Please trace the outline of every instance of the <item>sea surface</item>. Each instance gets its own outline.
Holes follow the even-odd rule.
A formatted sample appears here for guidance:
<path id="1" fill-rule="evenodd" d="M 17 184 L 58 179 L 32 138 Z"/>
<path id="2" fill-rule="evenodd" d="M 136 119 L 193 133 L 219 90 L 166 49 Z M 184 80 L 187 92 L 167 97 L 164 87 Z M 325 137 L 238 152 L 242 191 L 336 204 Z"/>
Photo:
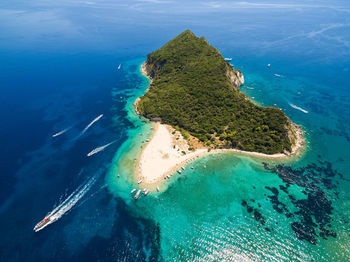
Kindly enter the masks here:
<path id="1" fill-rule="evenodd" d="M 0 167 L 0 261 L 350 261 L 350 5 L 348 1 L 277 1 L 175 1 L 161 0 L 39 1 L 5 0 L 0 2 Z M 181 176 L 175 175 L 160 186 L 160 191 L 134 201 L 129 192 L 137 185 L 133 173 L 143 142 L 152 135 L 152 126 L 134 113 L 131 103 L 148 89 L 149 80 L 140 73 L 140 66 L 147 56 L 186 29 L 190 29 L 198 36 L 203 36 L 226 57 L 232 57 L 232 64 L 243 72 L 246 82 L 241 90 L 260 106 L 278 106 L 306 131 L 307 146 L 301 157 L 275 162 L 234 154 L 221 154 L 204 157 L 190 164 Z M 32 228 L 51 211 L 58 220 L 36 233 Z M 112 142 L 107 148 L 88 157 L 88 152 Z"/>

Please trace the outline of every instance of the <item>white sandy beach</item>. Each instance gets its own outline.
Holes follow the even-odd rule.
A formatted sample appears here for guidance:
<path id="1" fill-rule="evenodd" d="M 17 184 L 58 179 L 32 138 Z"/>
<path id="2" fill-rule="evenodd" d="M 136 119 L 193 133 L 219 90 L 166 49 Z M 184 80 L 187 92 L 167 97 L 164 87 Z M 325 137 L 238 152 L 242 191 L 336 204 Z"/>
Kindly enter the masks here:
<path id="1" fill-rule="evenodd" d="M 213 154 L 229 152 L 263 158 L 274 159 L 287 158 L 298 153 L 303 146 L 304 143 L 301 134 L 298 134 L 297 142 L 291 154 L 276 154 L 270 155 L 261 153 L 244 151 L 236 149 L 217 149 L 209 151 L 204 148 L 197 149 L 194 151 L 189 151 L 187 142 L 178 131 L 173 134 L 175 130 L 170 126 L 158 123 L 154 123 L 154 134 L 141 153 L 138 164 L 138 179 L 147 184 L 160 182 L 162 180 L 166 179 L 167 176 L 174 174 L 181 175 L 175 172 L 183 166 L 197 158 L 209 154 Z"/>
<path id="2" fill-rule="evenodd" d="M 144 183 L 152 183 L 157 182 L 164 177 L 173 173 L 187 162 L 188 162 L 206 153 L 207 149 L 199 149 L 193 152 L 189 151 L 187 144 L 183 143 L 184 139 L 178 134 L 176 134 L 179 140 L 177 140 L 171 133 L 172 130 L 170 126 L 157 123 L 155 123 L 154 133 L 151 139 L 143 150 L 140 157 L 138 165 L 138 171 L 139 179 L 142 179 Z M 174 141 L 174 137 L 176 141 Z"/>

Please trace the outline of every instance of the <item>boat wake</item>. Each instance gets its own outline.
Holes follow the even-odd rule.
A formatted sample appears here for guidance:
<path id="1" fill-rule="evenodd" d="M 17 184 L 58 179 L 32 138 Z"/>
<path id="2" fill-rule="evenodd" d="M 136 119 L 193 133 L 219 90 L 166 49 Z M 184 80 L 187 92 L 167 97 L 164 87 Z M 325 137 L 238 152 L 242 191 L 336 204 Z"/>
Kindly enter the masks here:
<path id="1" fill-rule="evenodd" d="M 88 158 L 89 157 L 101 151 L 102 151 L 109 146 L 116 142 L 116 140 L 113 141 L 107 144 L 96 148 L 92 150 L 92 151 L 87 154 Z"/>
<path id="2" fill-rule="evenodd" d="M 306 110 L 293 104 L 289 103 L 289 105 L 293 108 L 303 112 L 304 113 L 306 114 L 310 113 Z"/>
<path id="3" fill-rule="evenodd" d="M 61 135 L 68 131 L 71 127 L 67 128 L 56 133 L 52 135 L 53 138 Z"/>
<path id="4" fill-rule="evenodd" d="M 82 136 L 95 122 L 96 122 L 101 118 L 103 117 L 103 114 L 100 115 L 91 121 L 84 129 L 81 133 Z"/>
<path id="5" fill-rule="evenodd" d="M 72 193 L 60 204 L 45 216 L 45 218 L 38 223 L 34 228 L 34 231 L 37 232 L 41 230 L 47 226 L 53 223 L 59 219 L 65 214 L 73 208 L 76 204 L 89 190 L 95 182 L 96 180 L 96 176 L 95 176 L 91 178 L 86 182 L 81 185 Z"/>

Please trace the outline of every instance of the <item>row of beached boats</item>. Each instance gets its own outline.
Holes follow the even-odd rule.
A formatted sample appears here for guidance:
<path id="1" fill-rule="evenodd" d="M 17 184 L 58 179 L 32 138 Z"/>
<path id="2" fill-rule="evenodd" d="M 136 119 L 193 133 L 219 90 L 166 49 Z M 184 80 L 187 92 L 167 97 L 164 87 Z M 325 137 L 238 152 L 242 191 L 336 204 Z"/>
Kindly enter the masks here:
<path id="1" fill-rule="evenodd" d="M 141 193 L 142 192 L 144 196 L 146 196 L 150 193 L 149 189 L 145 188 L 142 190 L 138 190 L 134 188 L 134 189 L 131 190 L 130 194 L 134 194 L 136 191 L 136 195 L 135 193 L 134 198 L 136 201 L 139 197 Z M 157 191 L 159 191 L 159 189 L 157 186 Z"/>
<path id="2" fill-rule="evenodd" d="M 136 195 L 135 193 L 134 198 L 136 201 L 140 196 L 142 192 L 144 196 L 147 196 L 150 192 L 150 190 L 146 188 L 145 188 L 142 190 L 138 190 L 135 188 L 133 188 L 130 193 L 130 194 L 134 194 L 136 191 Z M 182 174 L 182 172 L 186 170 L 186 169 L 184 166 L 177 170 L 177 173 Z M 171 177 L 173 175 L 167 175 L 163 178 L 166 179 L 167 179 Z M 144 181 L 141 179 L 139 180 L 138 180 L 137 184 L 140 184 Z M 160 190 L 160 189 L 157 185 L 157 187 L 156 188 L 158 193 Z M 202 166 L 205 168 L 206 168 L 206 165 Z M 192 169 L 194 169 L 193 165 L 191 168 Z M 118 176 L 119 178 L 119 173 Z"/>

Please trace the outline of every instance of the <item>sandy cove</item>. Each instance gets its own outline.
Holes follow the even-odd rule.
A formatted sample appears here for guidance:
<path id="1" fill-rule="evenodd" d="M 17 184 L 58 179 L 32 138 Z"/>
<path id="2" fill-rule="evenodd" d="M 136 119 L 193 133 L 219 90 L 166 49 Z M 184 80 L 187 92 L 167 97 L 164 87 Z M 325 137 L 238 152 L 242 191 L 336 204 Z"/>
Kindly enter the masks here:
<path id="1" fill-rule="evenodd" d="M 137 171 L 138 179 L 141 180 L 145 184 L 150 184 L 157 183 L 176 173 L 183 166 L 198 158 L 208 154 L 227 153 L 229 152 L 239 154 L 252 156 L 260 158 L 271 159 L 278 159 L 287 158 L 297 154 L 304 145 L 304 141 L 302 135 L 302 131 L 297 135 L 298 139 L 290 154 L 276 154 L 270 155 L 261 153 L 244 151 L 236 149 L 214 149 L 209 151 L 205 148 L 201 148 L 190 152 L 187 141 L 182 137 L 181 133 L 172 128 L 171 126 L 158 123 L 154 123 L 154 129 L 153 136 L 143 149 L 139 158 Z"/>
<path id="2" fill-rule="evenodd" d="M 176 173 L 183 166 L 198 158 L 208 154 L 227 153 L 229 152 L 239 154 L 251 156 L 259 158 L 270 159 L 282 159 L 297 155 L 304 148 L 305 142 L 303 135 L 306 132 L 303 132 L 300 126 L 295 125 L 294 128 L 296 140 L 291 153 L 285 154 L 281 153 L 271 155 L 262 153 L 245 151 L 234 149 L 213 149 L 209 151 L 207 148 L 200 148 L 190 151 L 188 143 L 182 136 L 180 132 L 168 125 L 157 123 L 153 123 L 154 129 L 152 137 L 143 149 L 138 159 L 137 170 L 137 179 L 142 181 L 143 184 L 152 184 L 157 183 Z M 142 74 L 149 78 L 146 72 L 144 62 L 141 67 Z M 140 98 L 137 98 L 133 104 L 136 113 L 139 114 L 137 108 L 137 104 Z"/>
<path id="3" fill-rule="evenodd" d="M 138 163 L 138 175 L 139 179 L 143 180 L 143 183 L 155 183 L 174 173 L 178 169 L 185 164 L 206 153 L 207 149 L 199 149 L 193 152 L 189 151 L 187 145 L 181 135 L 177 132 L 173 135 L 174 130 L 169 126 L 158 123 L 154 123 L 154 132 L 152 137 L 142 151 Z M 177 141 L 176 138 L 180 138 Z"/>

